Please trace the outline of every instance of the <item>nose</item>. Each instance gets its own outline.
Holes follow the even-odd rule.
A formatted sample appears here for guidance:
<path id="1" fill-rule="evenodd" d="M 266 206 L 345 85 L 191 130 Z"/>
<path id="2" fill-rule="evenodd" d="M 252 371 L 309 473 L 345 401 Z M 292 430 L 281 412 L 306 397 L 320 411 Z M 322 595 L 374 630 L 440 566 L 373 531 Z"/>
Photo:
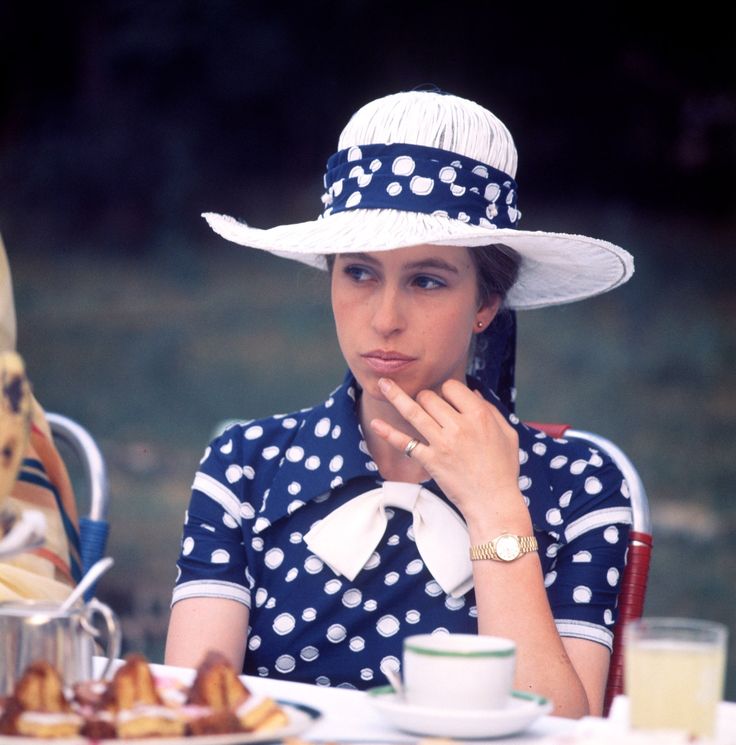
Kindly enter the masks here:
<path id="1" fill-rule="evenodd" d="M 389 284 L 384 284 L 371 300 L 373 304 L 371 321 L 374 330 L 383 337 L 389 337 L 403 329 L 405 322 L 404 311 L 402 307 L 400 293 L 397 288 L 392 288 Z"/>

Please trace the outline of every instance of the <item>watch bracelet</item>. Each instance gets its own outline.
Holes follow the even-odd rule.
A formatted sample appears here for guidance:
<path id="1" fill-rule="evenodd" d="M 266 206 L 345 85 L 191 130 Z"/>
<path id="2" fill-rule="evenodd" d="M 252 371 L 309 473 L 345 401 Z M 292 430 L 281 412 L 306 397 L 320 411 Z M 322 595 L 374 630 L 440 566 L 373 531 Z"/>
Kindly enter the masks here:
<path id="1" fill-rule="evenodd" d="M 474 561 L 479 560 L 500 560 L 494 549 L 491 542 L 489 542 L 470 547 L 470 559 Z M 537 537 L 533 536 L 517 536 L 519 542 L 520 550 L 519 557 L 527 553 L 530 553 L 538 549 Z"/>

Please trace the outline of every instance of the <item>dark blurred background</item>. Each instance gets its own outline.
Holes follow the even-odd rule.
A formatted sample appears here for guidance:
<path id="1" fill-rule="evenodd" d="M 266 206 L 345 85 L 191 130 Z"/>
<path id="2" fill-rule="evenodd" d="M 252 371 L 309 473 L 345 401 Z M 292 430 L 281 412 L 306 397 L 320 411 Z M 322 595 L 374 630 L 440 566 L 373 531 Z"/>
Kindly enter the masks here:
<path id="1" fill-rule="evenodd" d="M 625 288 L 585 303 L 520 314 L 518 369 L 519 412 L 530 419 L 571 422 L 611 437 L 635 459 L 649 491 L 655 525 L 655 550 L 647 613 L 721 619 L 736 633 L 736 374 L 735 207 L 736 117 L 734 9 L 705 2 L 682 11 L 623 3 L 519 5 L 475 2 L 261 2 L 106 0 L 54 3 L 0 1 L 0 225 L 14 277 L 19 319 L 19 345 L 41 403 L 81 420 L 99 441 L 111 469 L 113 525 L 109 549 L 118 561 L 99 589 L 124 619 L 126 646 L 160 659 L 182 515 L 199 454 L 221 420 L 289 410 L 320 401 L 339 380 L 344 368 L 333 335 L 326 282 L 315 271 L 226 243 L 210 232 L 198 214 L 209 209 L 237 215 L 260 227 L 309 219 L 319 213 L 322 169 L 351 111 L 374 97 L 427 83 L 475 99 L 502 117 L 519 146 L 522 226 L 598 235 L 624 246 L 636 255 L 637 275 Z M 727 695 L 736 699 L 733 644 Z"/>

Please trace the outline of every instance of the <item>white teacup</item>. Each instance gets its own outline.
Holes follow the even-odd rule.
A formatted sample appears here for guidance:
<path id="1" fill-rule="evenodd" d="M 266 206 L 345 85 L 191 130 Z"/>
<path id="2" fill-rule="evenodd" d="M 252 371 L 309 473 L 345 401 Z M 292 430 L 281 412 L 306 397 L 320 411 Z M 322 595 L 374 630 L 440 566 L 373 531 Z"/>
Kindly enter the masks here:
<path id="1" fill-rule="evenodd" d="M 403 679 L 406 703 L 426 707 L 460 710 L 487 710 L 505 708 L 512 690 L 515 667 L 516 644 L 507 638 L 468 634 L 423 634 L 406 637 L 403 647 Z"/>

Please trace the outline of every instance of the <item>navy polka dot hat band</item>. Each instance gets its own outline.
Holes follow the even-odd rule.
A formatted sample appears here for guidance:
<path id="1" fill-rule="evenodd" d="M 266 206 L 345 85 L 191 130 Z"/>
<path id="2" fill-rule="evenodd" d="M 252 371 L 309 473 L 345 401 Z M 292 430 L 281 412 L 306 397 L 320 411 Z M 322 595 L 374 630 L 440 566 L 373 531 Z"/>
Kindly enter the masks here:
<path id="1" fill-rule="evenodd" d="M 323 217 L 350 209 L 389 209 L 437 215 L 488 228 L 513 228 L 521 217 L 517 207 L 517 184 L 509 175 L 486 164 L 439 149 L 416 145 L 395 144 L 356 146 L 337 152 L 328 160 L 324 183 L 326 191 L 322 198 L 325 207 Z"/>
<path id="2" fill-rule="evenodd" d="M 633 259 L 627 251 L 607 241 L 579 235 L 518 228 L 520 213 L 517 206 L 516 149 L 509 130 L 493 113 L 470 100 L 432 91 L 408 91 L 379 98 L 358 109 L 340 134 L 336 153 L 329 159 L 325 176 L 322 214 L 310 221 L 259 230 L 231 216 L 213 213 L 203 215 L 213 230 L 230 241 L 325 269 L 327 254 L 385 251 L 423 244 L 475 247 L 503 244 L 515 250 L 521 259 L 517 280 L 506 297 L 507 308 L 528 309 L 571 302 L 606 292 L 626 282 L 634 273 Z"/>

